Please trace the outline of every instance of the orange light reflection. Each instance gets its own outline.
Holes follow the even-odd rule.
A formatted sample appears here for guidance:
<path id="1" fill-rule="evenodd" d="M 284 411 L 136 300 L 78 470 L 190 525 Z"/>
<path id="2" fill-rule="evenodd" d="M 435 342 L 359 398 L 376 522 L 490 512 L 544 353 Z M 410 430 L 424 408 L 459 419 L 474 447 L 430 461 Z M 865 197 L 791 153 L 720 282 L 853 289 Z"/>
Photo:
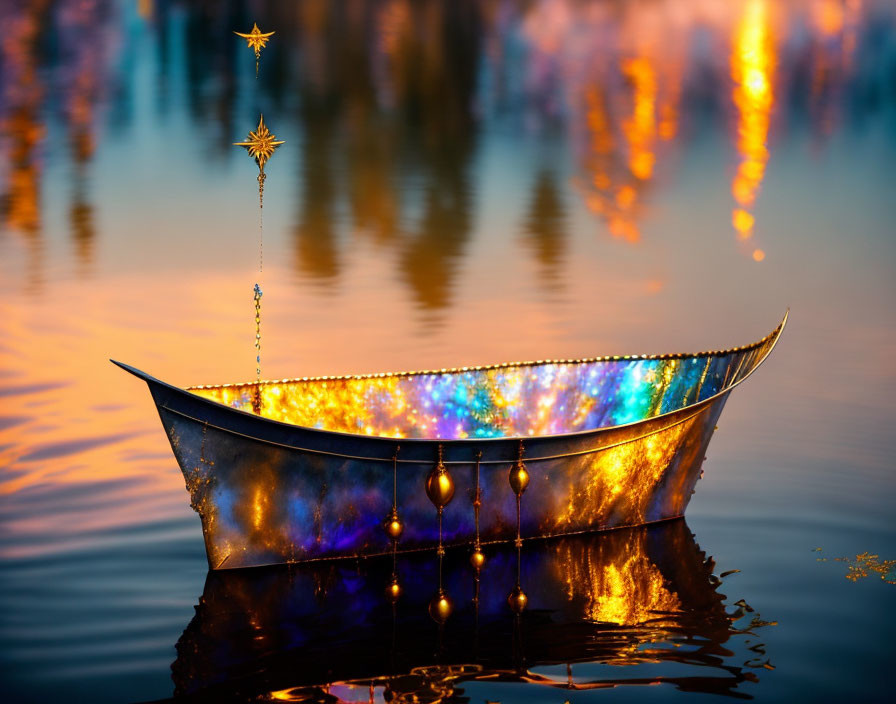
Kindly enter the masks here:
<path id="1" fill-rule="evenodd" d="M 738 113 L 737 144 L 740 160 L 731 188 L 733 196 L 737 204 L 732 213 L 732 224 L 740 239 L 749 240 L 754 234 L 755 218 L 752 211 L 766 168 L 769 157 L 767 145 L 771 113 L 774 105 L 773 80 L 776 57 L 766 0 L 748 0 L 743 15 L 735 31 L 731 56 L 731 76 L 734 86 L 732 97 Z"/>

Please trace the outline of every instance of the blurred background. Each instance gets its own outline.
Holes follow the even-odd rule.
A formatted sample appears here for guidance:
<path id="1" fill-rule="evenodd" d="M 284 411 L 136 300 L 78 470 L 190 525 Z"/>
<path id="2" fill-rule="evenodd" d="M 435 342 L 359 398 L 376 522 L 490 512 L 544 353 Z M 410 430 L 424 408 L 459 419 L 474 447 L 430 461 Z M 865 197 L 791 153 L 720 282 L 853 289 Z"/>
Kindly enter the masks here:
<path id="1" fill-rule="evenodd" d="M 883 692 L 890 641 L 885 624 L 896 590 L 876 576 L 848 582 L 844 564 L 816 559 L 869 552 L 894 559 L 896 492 L 890 437 L 896 421 L 896 307 L 896 34 L 896 6 L 886 0 L 374 1 L 193 2 L 38 0 L 0 4 L 0 676 L 12 699 L 138 700 L 170 696 L 174 644 L 190 619 L 207 571 L 200 528 L 146 389 L 106 361 L 112 356 L 177 385 L 243 381 L 255 375 L 253 284 L 263 286 L 262 376 L 266 378 L 457 366 L 523 359 L 694 351 L 746 344 L 767 334 L 790 307 L 790 323 L 772 358 L 729 402 L 687 517 L 698 543 L 724 569 L 738 569 L 737 593 L 779 624 L 763 633 L 769 660 L 745 693 L 765 701 L 817 696 L 873 698 Z M 259 273 L 257 168 L 235 143 L 256 127 L 260 112 L 282 145 L 265 168 L 264 269 Z M 232 31 L 248 32 L 254 23 L 276 35 L 262 52 L 257 80 L 254 55 Z M 581 693 L 581 700 L 632 696 L 620 690 Z M 660 686 L 656 698 L 681 694 Z"/>

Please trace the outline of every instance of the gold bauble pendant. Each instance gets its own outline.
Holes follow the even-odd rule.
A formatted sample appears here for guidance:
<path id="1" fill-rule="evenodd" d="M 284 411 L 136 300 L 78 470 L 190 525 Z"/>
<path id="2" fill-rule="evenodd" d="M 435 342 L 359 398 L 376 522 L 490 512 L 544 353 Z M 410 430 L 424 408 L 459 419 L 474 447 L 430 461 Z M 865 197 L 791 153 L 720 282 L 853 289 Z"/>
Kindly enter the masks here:
<path id="1" fill-rule="evenodd" d="M 393 540 L 398 540 L 402 534 L 404 527 L 398 515 L 397 510 L 393 509 L 384 522 L 384 529 L 389 537 Z"/>
<path id="2" fill-rule="evenodd" d="M 439 624 L 444 624 L 450 616 L 453 610 L 453 604 L 449 597 L 441 589 L 431 601 L 428 608 L 429 614 L 434 621 Z"/>
<path id="3" fill-rule="evenodd" d="M 510 470 L 508 478 L 511 487 L 517 496 L 521 496 L 529 485 L 530 477 L 525 465 L 522 460 L 517 460 Z"/>
<path id="4" fill-rule="evenodd" d="M 395 603 L 399 598 L 401 596 L 402 590 L 401 586 L 396 578 L 394 578 L 388 586 L 386 592 L 387 596 L 392 603 Z"/>
<path id="5" fill-rule="evenodd" d="M 510 593 L 507 600 L 508 604 L 513 612 L 519 614 L 526 608 L 528 601 L 528 597 L 518 584 Z"/>
<path id="6" fill-rule="evenodd" d="M 443 509 L 452 499 L 455 492 L 455 487 L 453 479 L 443 463 L 439 461 L 427 478 L 425 488 L 428 496 L 430 500 L 437 509 Z"/>
<path id="7" fill-rule="evenodd" d="M 470 563 L 477 571 L 481 569 L 485 563 L 485 557 L 480 549 L 476 548 L 470 556 Z"/>

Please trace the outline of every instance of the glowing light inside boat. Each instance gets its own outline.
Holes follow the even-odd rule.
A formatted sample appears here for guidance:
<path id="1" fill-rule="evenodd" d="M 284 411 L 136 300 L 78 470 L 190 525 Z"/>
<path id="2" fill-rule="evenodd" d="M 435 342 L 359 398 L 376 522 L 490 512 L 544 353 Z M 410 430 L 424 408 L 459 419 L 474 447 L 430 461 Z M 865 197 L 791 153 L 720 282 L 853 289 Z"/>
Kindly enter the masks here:
<path id="1" fill-rule="evenodd" d="M 581 431 L 636 422 L 677 409 L 713 395 L 741 369 L 750 368 L 740 356 L 758 354 L 757 348 L 718 355 L 677 358 L 626 358 L 578 362 L 561 362 L 414 374 L 308 379 L 193 388 L 193 393 L 250 413 L 258 396 L 260 400 L 260 415 L 273 420 L 326 430 L 376 436 L 455 439 L 547 435 Z"/>

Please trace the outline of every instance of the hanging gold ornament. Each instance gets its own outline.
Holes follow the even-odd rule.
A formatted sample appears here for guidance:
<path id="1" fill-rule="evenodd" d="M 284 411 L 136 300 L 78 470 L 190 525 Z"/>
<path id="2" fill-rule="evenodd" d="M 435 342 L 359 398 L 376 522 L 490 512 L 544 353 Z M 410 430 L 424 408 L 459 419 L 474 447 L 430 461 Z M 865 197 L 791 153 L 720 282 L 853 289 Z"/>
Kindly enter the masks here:
<path id="1" fill-rule="evenodd" d="M 444 555 L 444 550 L 442 542 L 442 517 L 444 508 L 453 498 L 455 491 L 454 482 L 443 461 L 443 446 L 438 444 L 438 459 L 435 466 L 427 478 L 425 485 L 426 492 L 430 500 L 437 509 L 438 523 L 438 546 L 437 553 L 440 557 Z"/>
<path id="2" fill-rule="evenodd" d="M 485 563 L 485 557 L 481 550 L 480 535 L 480 512 L 482 503 L 481 498 L 480 475 L 480 466 L 482 454 L 481 449 L 476 453 L 475 476 L 475 488 L 473 500 L 474 513 L 475 535 L 472 554 L 470 556 L 470 563 L 476 572 L 478 581 L 478 574 Z"/>
<path id="3" fill-rule="evenodd" d="M 266 45 L 270 38 L 275 32 L 262 33 L 258 28 L 256 23 L 253 23 L 253 29 L 248 33 L 233 32 L 237 35 L 247 40 L 247 46 L 254 50 L 256 62 L 256 79 L 258 74 L 258 67 L 261 51 Z"/>
<path id="4" fill-rule="evenodd" d="M 263 118 L 261 114 L 258 125 L 255 131 L 250 131 L 245 142 L 232 143 L 236 146 L 241 146 L 247 149 L 250 157 L 254 158 L 261 172 L 263 172 L 266 161 L 270 159 L 277 147 L 285 143 L 284 140 L 277 140 L 275 135 L 271 133 L 265 124 Z"/>
<path id="5" fill-rule="evenodd" d="M 512 611 L 517 614 L 521 613 L 526 607 L 528 603 L 528 597 L 519 585 L 516 585 L 508 596 L 507 602 Z"/>
<path id="6" fill-rule="evenodd" d="M 403 531 L 403 525 L 397 513 L 397 509 L 393 507 L 391 512 L 384 522 L 384 529 L 389 537 L 394 541 L 397 541 L 400 537 Z"/>
<path id="7" fill-rule="evenodd" d="M 429 613 L 432 619 L 441 625 L 445 623 L 450 616 L 453 610 L 453 604 L 451 600 L 444 591 L 440 587 L 439 591 L 431 601 L 428 608 Z"/>
<path id="8" fill-rule="evenodd" d="M 484 566 L 485 562 L 485 557 L 481 550 L 477 547 L 470 556 L 470 563 L 474 569 L 478 571 Z"/>
<path id="9" fill-rule="evenodd" d="M 259 186 L 259 272 L 263 267 L 263 192 L 266 175 L 264 169 L 265 164 L 272 156 L 277 148 L 286 142 L 282 140 L 277 140 L 275 135 L 271 133 L 265 124 L 261 114 L 256 131 L 250 131 L 245 142 L 232 143 L 236 146 L 245 147 L 248 153 L 256 162 L 259 169 L 259 173 L 257 178 Z"/>
<path id="10" fill-rule="evenodd" d="M 522 459 L 522 443 L 520 449 L 520 456 L 511 468 L 509 474 L 508 479 L 511 487 L 515 494 L 519 497 L 525 492 L 529 484 L 530 476 Z"/>
<path id="11" fill-rule="evenodd" d="M 397 543 L 403 531 L 403 525 L 399 517 L 397 507 L 397 460 L 400 446 L 396 446 L 393 458 L 393 498 L 391 511 L 384 522 L 384 529 L 391 540 L 392 550 L 392 574 L 391 581 L 387 589 L 387 595 L 394 606 L 402 592 L 397 575 Z"/>
<path id="12" fill-rule="evenodd" d="M 261 114 L 258 126 L 255 131 L 250 131 L 246 141 L 233 144 L 246 148 L 250 156 L 255 160 L 259 170 L 259 174 L 257 178 L 259 186 L 259 273 L 263 267 L 263 191 L 265 178 L 264 165 L 270 159 L 277 147 L 283 144 L 284 140 L 278 140 L 267 128 Z M 254 288 L 255 318 L 256 379 L 260 382 L 261 312 L 261 304 L 262 290 L 257 282 Z M 256 385 L 256 392 L 253 404 L 256 413 L 260 413 L 260 388 Z"/>
<path id="13" fill-rule="evenodd" d="M 427 478 L 425 485 L 427 495 L 437 510 L 438 522 L 438 572 L 439 584 L 438 591 L 429 604 L 429 615 L 440 625 L 445 624 L 453 609 L 453 604 L 444 591 L 442 581 L 443 558 L 445 553 L 442 542 L 443 535 L 442 526 L 442 516 L 444 508 L 453 498 L 455 491 L 454 482 L 443 461 L 443 446 L 438 444 L 438 461 Z"/>
<path id="14" fill-rule="evenodd" d="M 391 509 L 383 524 L 384 530 L 393 542 L 398 540 L 403 532 L 404 527 L 399 517 L 397 506 L 397 460 L 400 446 L 396 446 L 395 452 L 393 458 L 393 499 Z"/>
<path id="15" fill-rule="evenodd" d="M 254 412 L 260 413 L 260 387 L 259 387 L 261 372 L 260 362 L 261 340 L 261 300 L 263 292 L 259 284 L 257 282 L 254 287 L 255 323 L 255 336 L 256 364 L 256 392 L 258 409 Z"/>
<path id="16" fill-rule="evenodd" d="M 440 512 L 453 498 L 455 491 L 455 487 L 454 482 L 443 461 L 443 450 L 440 444 L 438 450 L 438 461 L 426 480 L 426 492 L 430 500 L 433 504 Z"/>
<path id="17" fill-rule="evenodd" d="M 515 542 L 516 546 L 516 581 L 514 587 L 508 596 L 507 602 L 512 611 L 518 616 L 526 607 L 528 603 L 528 598 L 521 586 L 521 566 L 522 554 L 521 550 L 522 542 L 520 536 L 520 493 L 517 494 L 517 538 Z M 522 459 L 523 449 L 521 442 L 518 463 L 522 464 Z"/>
<path id="18" fill-rule="evenodd" d="M 523 442 L 520 441 L 517 460 L 511 468 L 508 477 L 509 483 L 516 496 L 517 520 L 517 534 L 515 542 L 518 549 L 522 543 L 521 536 L 521 497 L 528 486 L 530 478 L 529 474 L 523 460 L 524 449 Z"/>
<path id="19" fill-rule="evenodd" d="M 393 576 L 392 580 L 388 586 L 386 592 L 389 599 L 393 604 L 400 598 L 402 591 L 400 584 L 398 581 L 397 577 Z"/>

